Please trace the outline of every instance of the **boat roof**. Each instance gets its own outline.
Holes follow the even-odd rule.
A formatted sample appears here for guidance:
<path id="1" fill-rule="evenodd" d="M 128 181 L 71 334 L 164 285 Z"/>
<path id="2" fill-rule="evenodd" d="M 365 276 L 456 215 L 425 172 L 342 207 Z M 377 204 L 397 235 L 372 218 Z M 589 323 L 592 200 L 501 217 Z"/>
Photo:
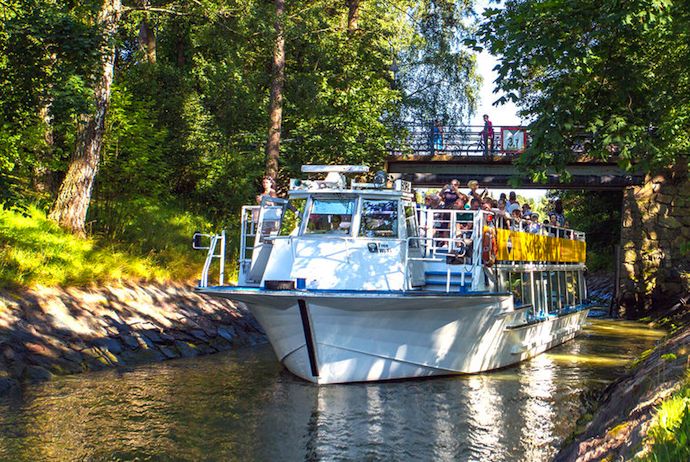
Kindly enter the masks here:
<path id="1" fill-rule="evenodd" d="M 315 180 L 307 179 L 291 179 L 288 194 L 290 198 L 304 198 L 314 195 L 331 195 L 335 196 L 348 195 L 364 195 L 371 197 L 412 199 L 411 183 L 403 180 L 392 181 L 386 172 L 380 171 L 375 174 L 372 183 L 355 182 L 352 178 L 348 187 L 345 174 L 368 173 L 369 166 L 337 165 L 304 165 L 301 171 L 305 173 L 326 173 L 325 178 Z"/>

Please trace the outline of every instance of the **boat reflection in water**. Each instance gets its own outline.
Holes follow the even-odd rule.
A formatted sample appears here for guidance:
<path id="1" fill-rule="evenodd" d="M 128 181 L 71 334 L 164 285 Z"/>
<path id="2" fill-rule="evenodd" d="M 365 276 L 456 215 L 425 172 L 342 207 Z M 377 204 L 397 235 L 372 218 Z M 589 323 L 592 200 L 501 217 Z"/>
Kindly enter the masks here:
<path id="1" fill-rule="evenodd" d="M 205 357 L 172 361 L 134 369 L 124 373 L 109 371 L 69 376 L 27 389 L 23 396 L 0 401 L 0 460 L 25 461 L 50 460 L 131 460 L 135 459 L 178 460 L 480 460 L 484 461 L 543 460 L 554 454 L 558 445 L 573 429 L 580 410 L 580 395 L 587 390 L 602 387 L 623 372 L 626 361 L 650 346 L 661 333 L 622 322 L 594 321 L 579 337 L 540 356 L 510 368 L 479 375 L 315 387 L 286 372 L 276 361 L 268 346 Z"/>

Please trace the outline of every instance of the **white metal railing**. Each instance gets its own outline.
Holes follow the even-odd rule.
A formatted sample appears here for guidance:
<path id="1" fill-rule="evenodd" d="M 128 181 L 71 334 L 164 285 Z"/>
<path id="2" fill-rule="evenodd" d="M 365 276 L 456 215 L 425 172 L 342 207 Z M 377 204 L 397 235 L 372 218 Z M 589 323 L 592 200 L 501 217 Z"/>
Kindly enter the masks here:
<path id="1" fill-rule="evenodd" d="M 251 262 L 251 253 L 253 250 L 257 231 L 258 219 L 260 210 L 260 206 L 243 206 L 241 213 L 241 224 L 240 249 L 238 257 L 238 262 L 240 266 L 240 272 L 246 273 L 247 267 Z"/>
<path id="2" fill-rule="evenodd" d="M 555 226 L 550 224 L 541 223 L 526 219 L 505 216 L 499 213 L 495 213 L 496 219 L 496 227 L 498 228 L 511 230 L 567 239 L 585 241 L 585 233 L 559 226 Z"/>
<path id="3" fill-rule="evenodd" d="M 410 257 L 406 254 L 405 269 L 408 265 L 408 261 L 443 262 L 450 258 L 454 259 L 453 263 L 462 268 L 460 285 L 465 286 L 465 273 L 468 267 L 472 277 L 470 283 L 473 289 L 477 288 L 480 274 L 482 270 L 482 241 L 484 225 L 487 221 L 487 217 L 494 214 L 479 210 L 450 209 L 418 209 L 421 236 L 416 238 L 408 238 L 409 242 L 419 241 L 422 252 L 422 257 Z M 452 275 L 450 264 L 446 268 L 446 292 L 450 291 Z"/>
<path id="4" fill-rule="evenodd" d="M 201 277 L 199 284 L 200 289 L 208 287 L 208 278 L 211 265 L 214 258 L 218 258 L 220 260 L 219 265 L 219 286 L 224 284 L 226 236 L 225 229 L 219 234 L 211 234 L 195 233 L 193 240 L 193 248 L 197 250 L 208 250 Z M 201 245 L 201 238 L 208 237 L 209 239 L 209 245 L 205 246 Z M 220 249 L 218 253 L 216 253 L 216 248 L 220 241 Z"/>

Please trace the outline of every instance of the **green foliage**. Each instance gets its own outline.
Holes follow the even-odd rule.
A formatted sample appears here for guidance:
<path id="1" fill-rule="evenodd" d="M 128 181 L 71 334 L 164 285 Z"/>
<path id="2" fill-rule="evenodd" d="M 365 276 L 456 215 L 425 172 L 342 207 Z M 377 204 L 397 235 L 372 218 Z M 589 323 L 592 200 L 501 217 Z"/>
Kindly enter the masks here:
<path id="1" fill-rule="evenodd" d="M 132 225 L 128 229 L 127 244 L 119 244 L 100 238 L 80 239 L 62 230 L 53 223 L 47 220 L 44 213 L 34 208 L 30 208 L 30 216 L 25 216 L 9 211 L 0 211 L 0 288 L 32 287 L 38 285 L 82 285 L 111 282 L 126 279 L 163 281 L 172 279 L 183 280 L 197 275 L 203 261 L 203 254 L 190 252 L 190 239 L 195 228 L 203 229 L 198 218 L 172 210 L 149 206 L 132 219 Z"/>
<path id="2" fill-rule="evenodd" d="M 547 195 L 549 202 L 560 198 L 563 204 L 565 218 L 571 228 L 584 232 L 587 236 L 587 266 L 590 271 L 607 270 L 613 270 L 615 247 L 620 241 L 620 233 L 622 193 L 611 191 L 550 191 Z"/>
<path id="3" fill-rule="evenodd" d="M 101 162 L 101 166 L 89 212 L 89 220 L 96 232 L 115 238 L 120 238 L 132 224 L 133 217 L 150 202 L 164 200 L 170 197 L 165 184 L 170 174 L 170 170 L 165 161 L 162 145 L 167 134 L 166 130 L 159 128 L 150 101 L 136 101 L 128 89 L 116 85 L 112 92 L 112 100 L 106 127 L 106 133 Z"/>
<path id="4" fill-rule="evenodd" d="M 690 380 L 686 379 L 682 387 L 670 398 L 662 402 L 650 426 L 644 444 L 650 449 L 643 456 L 636 459 L 641 461 L 668 462 L 686 460 L 690 460 Z"/>
<path id="5" fill-rule="evenodd" d="M 645 170 L 686 161 L 690 139 L 690 69 L 686 64 L 690 59 L 690 9 L 687 2 L 633 0 L 621 3 L 616 1 L 564 0 L 545 1 L 529 0 L 508 0 L 502 9 L 487 9 L 481 34 L 490 51 L 500 57 L 496 86 L 521 108 L 522 116 L 530 120 L 531 146 L 518 163 L 537 180 L 551 167 L 561 172 L 572 155 L 572 147 L 584 133 L 592 137 L 585 147 L 590 155 L 602 159 L 617 154 L 623 167 L 632 168 L 635 164 Z"/>
<path id="6" fill-rule="evenodd" d="M 400 51 L 396 84 L 402 89 L 402 109 L 403 117 L 414 121 L 438 119 L 457 122 L 466 120 L 474 111 L 481 78 L 476 73 L 476 55 L 464 45 L 475 33 L 472 18 L 472 2 L 443 0 L 423 0 L 406 5 L 407 19 L 413 26 L 415 33 L 410 39 L 410 44 Z"/>
<path id="7" fill-rule="evenodd" d="M 182 248 L 177 236 L 191 235 L 191 222 L 176 226 L 170 211 L 184 209 L 234 233 L 241 204 L 254 203 L 262 172 L 275 29 L 273 3 L 253 0 L 151 1 L 123 0 L 123 13 L 117 26 L 115 72 L 99 166 L 86 224 L 95 241 L 88 241 L 94 249 L 68 250 L 76 255 L 105 250 L 104 241 L 133 255 L 145 255 L 152 265 L 175 265 L 187 261 L 169 247 Z M 402 117 L 462 117 L 472 108 L 477 88 L 474 59 L 460 41 L 470 33 L 468 2 L 388 0 L 385 2 L 360 1 L 357 23 L 348 23 L 348 2 L 291 0 L 285 17 L 286 63 L 279 191 L 304 163 L 366 163 L 374 170 L 382 168 L 389 144 L 402 135 L 395 125 Z M 0 201 L 6 209 L 52 202 L 78 143 L 79 125 L 94 111 L 94 88 L 99 76 L 103 35 L 97 19 L 102 0 L 0 0 Z M 3 258 L 7 279 L 18 284 L 83 282 L 89 279 L 70 263 L 52 279 L 28 260 L 6 249 Z M 155 35 L 155 63 L 138 37 L 144 20 Z M 108 278 L 107 271 L 94 270 L 93 278 Z M 122 270 L 136 278 L 138 269 Z"/>

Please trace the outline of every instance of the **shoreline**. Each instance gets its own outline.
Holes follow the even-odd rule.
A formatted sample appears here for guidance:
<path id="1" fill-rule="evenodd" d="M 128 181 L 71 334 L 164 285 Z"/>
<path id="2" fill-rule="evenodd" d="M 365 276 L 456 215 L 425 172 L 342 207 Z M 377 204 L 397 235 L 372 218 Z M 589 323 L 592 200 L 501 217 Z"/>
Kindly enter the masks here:
<path id="1" fill-rule="evenodd" d="M 243 306 L 224 300 L 206 298 L 194 292 L 193 287 L 180 283 L 154 284 L 123 283 L 117 286 L 82 288 L 54 288 L 41 287 L 21 292 L 0 292 L 0 396 L 17 390 L 26 384 L 49 380 L 55 375 L 63 375 L 156 362 L 183 357 L 199 356 L 267 342 L 264 332 L 250 313 Z"/>
<path id="2" fill-rule="evenodd" d="M 676 312 L 678 316 L 676 328 L 659 342 L 653 349 L 645 351 L 632 365 L 627 374 L 607 386 L 598 397 L 593 409 L 585 410 L 577 423 L 579 429 L 567 441 L 553 459 L 556 462 L 607 460 L 630 460 L 648 457 L 654 442 L 648 438 L 650 429 L 654 425 L 659 407 L 679 390 L 688 376 L 690 368 L 690 315 L 682 302 L 666 312 Z"/>

